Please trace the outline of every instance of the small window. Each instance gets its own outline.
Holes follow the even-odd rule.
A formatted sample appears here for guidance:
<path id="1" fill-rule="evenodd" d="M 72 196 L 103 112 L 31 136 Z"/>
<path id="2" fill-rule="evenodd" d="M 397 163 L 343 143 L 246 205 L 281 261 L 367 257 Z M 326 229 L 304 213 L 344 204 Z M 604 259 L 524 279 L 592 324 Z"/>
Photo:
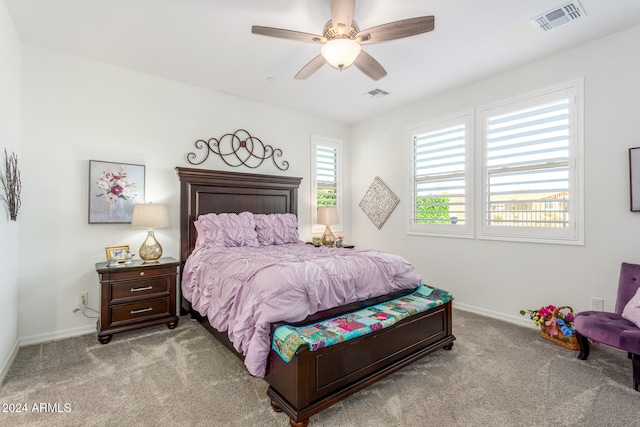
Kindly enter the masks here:
<path id="1" fill-rule="evenodd" d="M 314 208 L 312 210 L 312 232 L 316 233 L 324 231 L 325 227 L 316 224 L 317 207 L 328 206 L 334 206 L 338 208 L 339 220 L 341 220 L 342 208 L 341 167 L 342 145 L 341 141 L 314 135 L 312 138 L 312 168 L 313 178 L 312 199 L 311 204 Z M 332 226 L 332 230 L 341 230 L 341 225 Z"/>
<path id="2" fill-rule="evenodd" d="M 411 168 L 410 199 L 412 203 L 409 213 L 409 233 L 436 235 L 455 235 L 473 238 L 472 191 L 471 181 L 472 177 L 472 161 L 471 134 L 472 114 L 468 112 L 415 126 L 409 129 Z"/>
<path id="3" fill-rule="evenodd" d="M 481 109 L 479 116 L 482 124 L 484 181 L 483 188 L 483 221 L 480 237 L 508 240 L 543 241 L 550 243 L 581 242 L 581 204 L 582 196 L 579 192 L 579 172 L 582 168 L 579 161 L 581 148 L 579 125 L 580 98 L 577 83 L 562 88 L 551 90 L 498 105 Z"/>

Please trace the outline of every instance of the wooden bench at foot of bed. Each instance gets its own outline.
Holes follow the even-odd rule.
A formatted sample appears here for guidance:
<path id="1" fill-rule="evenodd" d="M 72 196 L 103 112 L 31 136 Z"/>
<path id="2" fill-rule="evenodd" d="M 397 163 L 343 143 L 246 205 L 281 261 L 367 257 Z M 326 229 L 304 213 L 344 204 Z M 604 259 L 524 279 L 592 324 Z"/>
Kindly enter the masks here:
<path id="1" fill-rule="evenodd" d="M 455 338 L 452 333 L 451 312 L 451 301 L 405 319 L 388 328 L 315 351 L 310 351 L 307 346 L 300 347 L 291 362 L 287 363 L 272 349 L 270 353 L 266 380 L 270 386 L 267 392 L 274 410 L 283 411 L 290 417 L 290 424 L 295 427 L 307 426 L 310 417 L 356 392 L 370 385 L 425 355 L 441 348 L 451 349 Z"/>

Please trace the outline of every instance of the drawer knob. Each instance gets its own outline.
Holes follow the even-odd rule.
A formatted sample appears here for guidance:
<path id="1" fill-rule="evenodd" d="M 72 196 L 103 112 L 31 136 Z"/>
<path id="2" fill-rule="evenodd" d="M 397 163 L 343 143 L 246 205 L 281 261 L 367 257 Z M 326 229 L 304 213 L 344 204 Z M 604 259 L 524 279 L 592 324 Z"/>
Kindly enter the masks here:
<path id="1" fill-rule="evenodd" d="M 144 276 L 144 272 L 140 272 L 140 276 Z"/>

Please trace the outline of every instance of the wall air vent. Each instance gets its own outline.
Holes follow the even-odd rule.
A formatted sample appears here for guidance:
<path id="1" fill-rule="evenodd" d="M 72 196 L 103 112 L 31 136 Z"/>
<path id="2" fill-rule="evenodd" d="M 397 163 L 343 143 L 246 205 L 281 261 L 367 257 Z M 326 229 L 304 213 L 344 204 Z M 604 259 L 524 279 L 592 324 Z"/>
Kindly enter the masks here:
<path id="1" fill-rule="evenodd" d="M 381 89 L 374 89 L 364 94 L 366 95 L 373 98 L 378 98 L 383 97 L 390 94 L 386 91 Z"/>
<path id="2" fill-rule="evenodd" d="M 571 22 L 586 16 L 584 10 L 578 1 L 579 0 L 575 0 L 571 2 L 549 11 L 541 15 L 530 20 L 530 22 L 536 26 L 540 31 L 545 32 L 549 31 L 567 23 Z"/>

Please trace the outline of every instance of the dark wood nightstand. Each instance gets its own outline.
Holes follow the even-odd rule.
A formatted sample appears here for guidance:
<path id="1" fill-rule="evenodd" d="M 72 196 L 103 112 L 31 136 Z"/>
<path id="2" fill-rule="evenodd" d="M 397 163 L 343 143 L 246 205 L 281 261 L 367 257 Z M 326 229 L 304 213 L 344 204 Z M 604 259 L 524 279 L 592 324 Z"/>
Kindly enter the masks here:
<path id="1" fill-rule="evenodd" d="M 109 343 L 113 334 L 159 324 L 166 324 L 171 330 L 177 326 L 179 318 L 176 314 L 176 297 L 180 262 L 172 258 L 160 258 L 157 263 L 145 264 L 140 260 L 134 261 L 132 265 L 127 266 L 121 265 L 108 267 L 106 262 L 97 263 L 96 268 L 101 285 L 101 313 L 98 325 L 98 340 L 103 344 Z"/>

